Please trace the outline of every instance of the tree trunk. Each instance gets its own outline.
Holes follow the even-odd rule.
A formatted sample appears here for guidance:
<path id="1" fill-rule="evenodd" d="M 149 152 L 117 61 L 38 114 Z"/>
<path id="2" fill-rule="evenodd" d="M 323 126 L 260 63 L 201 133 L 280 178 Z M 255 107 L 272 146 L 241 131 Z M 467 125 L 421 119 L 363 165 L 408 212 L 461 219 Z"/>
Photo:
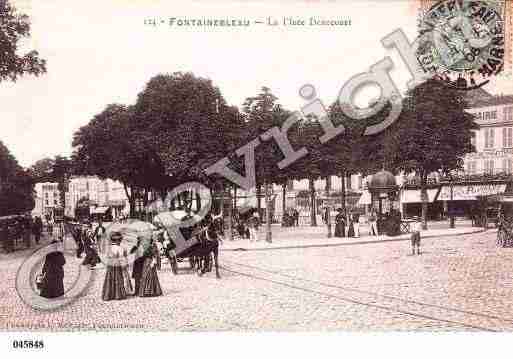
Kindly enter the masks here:
<path id="1" fill-rule="evenodd" d="M 286 200 L 287 188 L 286 184 L 283 184 L 282 187 L 282 217 L 285 214 L 286 210 Z"/>
<path id="2" fill-rule="evenodd" d="M 261 214 L 261 192 L 262 186 L 260 185 L 258 185 L 256 189 L 257 203 L 257 212 L 260 217 Z"/>
<path id="3" fill-rule="evenodd" d="M 331 185 L 329 177 L 326 177 L 326 185 L 325 189 L 326 203 L 326 207 L 325 211 L 326 215 L 325 221 L 326 219 L 327 231 L 327 238 L 331 238 L 332 237 L 331 216 L 331 207 L 329 201 L 330 203 L 330 189 Z"/>
<path id="4" fill-rule="evenodd" d="M 267 182 L 263 182 L 265 183 L 264 188 L 265 192 L 266 214 L 266 241 L 270 243 L 272 242 L 272 238 L 271 223 L 272 222 L 270 200 L 271 190 L 270 186 Z"/>
<path id="5" fill-rule="evenodd" d="M 237 188 L 238 187 L 234 186 L 234 192 L 233 205 L 233 209 L 236 214 L 237 212 Z"/>
<path id="6" fill-rule="evenodd" d="M 197 212 L 200 212 L 202 203 L 201 202 L 201 197 L 199 191 L 200 190 L 196 191 L 195 195 L 196 199 L 196 208 Z"/>
<path id="7" fill-rule="evenodd" d="M 225 192 L 225 187 L 223 183 L 221 190 L 220 207 L 220 213 L 222 216 L 223 219 L 225 214 L 224 210 L 224 206 Z"/>
<path id="8" fill-rule="evenodd" d="M 311 218 L 311 226 L 317 226 L 316 208 L 315 187 L 314 179 L 309 177 L 310 202 L 311 206 L 310 214 Z"/>
<path id="9" fill-rule="evenodd" d="M 341 190 L 340 194 L 341 202 L 341 208 L 343 213 L 345 214 L 346 212 L 346 174 L 347 173 L 343 172 L 340 174 L 341 180 Z"/>
<path id="10" fill-rule="evenodd" d="M 423 173 L 422 172 L 421 179 L 421 189 L 422 211 L 422 228 L 423 230 L 427 230 L 427 217 L 428 205 L 427 184 L 427 177 L 428 176 Z"/>
<path id="11" fill-rule="evenodd" d="M 232 208 L 233 208 L 232 203 L 231 192 L 231 188 L 228 188 L 228 204 L 229 202 L 228 209 L 228 239 L 232 241 L 233 241 L 233 224 L 232 217 L 233 219 Z"/>
<path id="12" fill-rule="evenodd" d="M 129 217 L 131 218 L 135 218 L 136 214 L 135 202 L 135 198 L 134 191 L 133 189 L 128 187 L 124 182 L 123 184 L 124 190 L 126 195 L 129 202 Z"/>

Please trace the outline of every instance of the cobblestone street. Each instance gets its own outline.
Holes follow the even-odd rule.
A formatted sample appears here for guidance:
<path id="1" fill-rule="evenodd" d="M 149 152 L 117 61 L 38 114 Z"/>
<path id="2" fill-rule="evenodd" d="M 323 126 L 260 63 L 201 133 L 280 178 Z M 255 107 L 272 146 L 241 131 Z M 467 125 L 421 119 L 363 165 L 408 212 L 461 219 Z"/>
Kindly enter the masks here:
<path id="1" fill-rule="evenodd" d="M 471 331 L 475 330 L 508 331 L 513 330 L 513 265 L 511 260 L 513 249 L 496 248 L 494 231 L 483 233 L 424 239 L 421 256 L 411 256 L 409 241 L 359 244 L 335 247 L 250 251 L 220 251 L 221 280 L 217 280 L 212 272 L 201 278 L 187 269 L 188 265 L 181 263 L 179 274 L 174 277 L 167 262 L 159 274 L 165 296 L 156 298 L 132 298 L 118 302 L 103 302 L 100 296 L 105 271 L 101 268 L 94 270 L 94 279 L 85 295 L 72 304 L 54 312 L 38 312 L 26 306 L 17 295 L 14 285 L 16 272 L 24 257 L 20 253 L 1 259 L 0 326 L 1 330 L 28 329 L 77 330 L 127 329 L 198 331 L 226 330 L 239 331 L 277 330 L 370 330 Z M 79 259 L 67 257 L 65 285 L 69 288 L 76 278 Z"/>

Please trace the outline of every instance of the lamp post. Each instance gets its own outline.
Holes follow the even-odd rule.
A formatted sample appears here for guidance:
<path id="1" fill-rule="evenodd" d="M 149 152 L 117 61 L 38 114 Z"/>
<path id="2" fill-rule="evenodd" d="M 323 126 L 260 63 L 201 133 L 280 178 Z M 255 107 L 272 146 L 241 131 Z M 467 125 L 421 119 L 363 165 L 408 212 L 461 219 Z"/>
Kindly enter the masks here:
<path id="1" fill-rule="evenodd" d="M 450 176 L 450 202 L 452 206 L 453 198 L 454 194 L 453 193 L 454 182 L 452 174 Z M 449 209 L 450 219 L 450 228 L 455 228 L 455 222 L 454 215 L 454 211 L 450 210 Z"/>

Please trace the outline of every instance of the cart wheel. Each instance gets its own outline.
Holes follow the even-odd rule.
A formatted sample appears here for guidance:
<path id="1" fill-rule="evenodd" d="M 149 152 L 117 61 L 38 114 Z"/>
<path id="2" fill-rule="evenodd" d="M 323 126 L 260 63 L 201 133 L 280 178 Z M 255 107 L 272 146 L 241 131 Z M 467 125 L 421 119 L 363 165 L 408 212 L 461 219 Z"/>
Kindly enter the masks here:
<path id="1" fill-rule="evenodd" d="M 177 273 L 178 266 L 177 265 L 177 261 L 175 257 L 172 257 L 170 260 L 171 268 L 174 275 L 178 274 Z"/>

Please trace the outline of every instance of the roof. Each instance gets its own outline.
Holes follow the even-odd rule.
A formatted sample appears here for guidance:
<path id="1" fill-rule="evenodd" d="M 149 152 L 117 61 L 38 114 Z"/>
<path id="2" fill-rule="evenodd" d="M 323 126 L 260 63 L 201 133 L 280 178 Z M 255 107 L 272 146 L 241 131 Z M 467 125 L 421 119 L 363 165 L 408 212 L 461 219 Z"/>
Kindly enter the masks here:
<path id="1" fill-rule="evenodd" d="M 495 95 L 495 96 L 488 94 L 490 96 L 474 97 L 469 98 L 468 96 L 467 99 L 471 108 L 481 107 L 485 107 L 503 105 L 509 105 L 509 104 L 513 105 L 513 95 Z"/>
<path id="2" fill-rule="evenodd" d="M 467 91 L 465 98 L 468 101 L 469 107 L 482 107 L 481 103 L 488 101 L 489 101 L 495 97 L 482 88 L 478 88 L 473 90 Z"/>

